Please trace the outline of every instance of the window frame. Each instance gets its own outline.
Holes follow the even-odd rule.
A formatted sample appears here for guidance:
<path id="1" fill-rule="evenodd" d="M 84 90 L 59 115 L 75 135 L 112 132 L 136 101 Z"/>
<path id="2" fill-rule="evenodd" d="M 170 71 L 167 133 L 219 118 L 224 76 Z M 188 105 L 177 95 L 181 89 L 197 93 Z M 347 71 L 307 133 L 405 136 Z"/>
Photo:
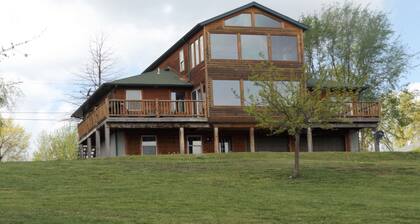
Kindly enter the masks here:
<path id="1" fill-rule="evenodd" d="M 224 27 L 228 27 L 245 28 L 254 27 L 254 21 L 253 16 L 254 18 L 253 14 L 255 13 L 249 12 L 240 12 L 238 13 L 237 13 L 227 18 L 223 19 L 223 25 Z M 250 21 L 249 20 L 250 24 L 249 26 L 237 25 L 228 25 L 227 26 L 226 21 L 238 16 L 242 15 L 243 14 L 249 14 L 250 18 L 249 17 Z"/>
<path id="2" fill-rule="evenodd" d="M 185 70 L 185 62 L 184 49 L 182 48 L 179 52 L 179 68 L 180 72 L 186 71 Z"/>
<path id="3" fill-rule="evenodd" d="M 294 35 L 280 34 L 274 33 L 276 34 L 271 34 L 268 36 L 270 47 L 270 61 L 277 62 L 287 62 L 296 63 L 300 63 L 301 60 L 299 48 L 299 40 L 298 35 Z M 296 60 L 274 60 L 273 57 L 273 37 L 292 37 L 296 38 Z"/>
<path id="4" fill-rule="evenodd" d="M 204 38 L 202 34 L 199 38 L 200 52 L 200 63 L 203 62 L 204 62 Z"/>
<path id="5" fill-rule="evenodd" d="M 239 46 L 240 44 L 239 50 L 240 60 L 245 61 L 269 61 L 271 58 L 270 51 L 271 53 L 271 45 L 269 41 L 269 39 L 271 39 L 269 34 L 255 33 L 239 33 Z M 265 59 L 244 59 L 243 54 L 243 49 L 245 45 L 243 44 L 242 39 L 243 41 L 242 36 L 263 36 L 265 37 L 266 47 L 266 54 Z"/>
<path id="6" fill-rule="evenodd" d="M 212 106 L 217 107 L 241 107 L 243 104 L 242 90 L 241 89 L 242 84 L 241 80 L 233 79 L 213 79 L 212 82 Z M 238 99 L 239 103 L 238 105 L 220 104 L 216 104 L 215 99 L 215 94 L 214 96 L 215 91 L 214 84 L 215 86 L 215 81 L 237 81 L 238 83 L 239 97 Z M 236 99 L 236 96 L 235 97 Z"/>
<path id="7" fill-rule="evenodd" d="M 158 155 L 158 139 L 157 135 L 141 135 L 141 140 L 140 144 L 141 142 L 140 146 L 141 154 L 142 156 L 146 155 L 144 153 L 143 146 L 144 148 L 143 141 L 144 143 L 143 138 L 146 137 L 154 137 L 155 139 L 155 155 Z"/>
<path id="8" fill-rule="evenodd" d="M 195 45 L 193 41 L 192 44 L 191 42 L 189 46 L 190 58 L 190 68 L 192 69 L 196 66 L 195 61 Z"/>
<path id="9" fill-rule="evenodd" d="M 283 21 L 266 14 L 261 12 L 254 12 L 253 15 L 253 27 L 256 28 L 263 28 L 268 29 L 266 28 L 275 29 L 279 29 L 284 28 L 284 23 Z M 278 22 L 279 24 L 279 26 L 277 27 L 271 27 L 261 26 L 257 26 L 257 24 L 256 19 L 257 15 L 261 15 L 269 18 L 273 20 Z"/>
<path id="10" fill-rule="evenodd" d="M 235 13 L 235 14 L 223 19 L 223 27 L 243 28 L 247 28 L 266 29 L 268 28 L 273 29 L 283 29 L 284 27 L 284 21 L 266 13 L 265 12 L 245 11 L 246 12 L 241 12 Z M 242 14 L 250 14 L 250 26 L 242 26 L 228 25 L 227 26 L 226 21 Z M 277 27 L 270 27 L 260 26 L 256 26 L 256 15 L 260 15 L 265 16 L 279 23 L 279 26 Z"/>
<path id="11" fill-rule="evenodd" d="M 209 46 L 208 51 L 209 49 L 209 56 L 210 54 L 209 60 L 221 60 L 236 61 L 241 60 L 240 49 L 239 45 L 240 43 L 240 34 L 239 36 L 237 32 L 209 32 L 208 34 Z M 225 58 L 213 58 L 213 52 L 212 48 L 213 44 L 211 38 L 212 35 L 230 35 L 235 36 L 236 40 L 236 47 L 235 45 L 236 51 L 236 58 L 232 59 L 232 58 L 227 59 Z"/>
<path id="12" fill-rule="evenodd" d="M 196 65 L 200 64 L 200 51 L 199 42 L 199 38 L 198 38 L 194 41 L 195 55 L 195 65 L 198 66 Z"/>
<path id="13" fill-rule="evenodd" d="M 245 107 L 250 105 L 245 102 L 247 99 L 247 97 L 245 93 L 246 91 L 245 82 L 255 82 L 255 81 L 247 79 L 215 79 L 217 80 L 212 80 L 212 105 L 210 106 L 215 107 Z M 238 81 L 239 83 L 239 95 L 240 105 L 216 105 L 214 102 L 215 99 L 214 94 L 214 89 L 213 84 L 214 86 L 214 81 Z M 284 79 L 280 80 L 273 81 L 275 82 L 295 82 L 301 89 L 301 85 L 300 81 L 292 79 Z M 278 89 L 278 84 L 276 84 L 277 86 Z"/>

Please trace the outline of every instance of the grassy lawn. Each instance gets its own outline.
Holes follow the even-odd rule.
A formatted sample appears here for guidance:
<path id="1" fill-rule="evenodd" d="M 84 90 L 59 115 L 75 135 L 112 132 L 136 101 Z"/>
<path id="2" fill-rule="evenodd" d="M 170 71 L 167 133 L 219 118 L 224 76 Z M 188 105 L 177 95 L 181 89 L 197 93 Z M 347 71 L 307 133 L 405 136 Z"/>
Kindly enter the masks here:
<path id="1" fill-rule="evenodd" d="M 141 223 L 382 223 L 420 223 L 420 153 L 358 153 L 354 154 L 336 153 L 315 153 L 302 155 L 302 178 L 295 180 L 287 178 L 291 173 L 293 155 L 288 153 L 246 153 L 242 154 L 189 156 L 132 157 L 78 161 L 30 162 L 0 164 L 0 223 Z"/>

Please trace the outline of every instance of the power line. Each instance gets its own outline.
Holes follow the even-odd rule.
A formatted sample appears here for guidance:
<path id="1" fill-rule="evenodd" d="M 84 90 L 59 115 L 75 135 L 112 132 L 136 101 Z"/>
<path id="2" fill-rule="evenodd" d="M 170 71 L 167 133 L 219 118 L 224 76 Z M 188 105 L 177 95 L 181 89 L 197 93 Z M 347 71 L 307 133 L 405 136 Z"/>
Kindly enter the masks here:
<path id="1" fill-rule="evenodd" d="M 67 121 L 71 121 L 71 119 L 58 119 L 42 118 L 10 118 L 13 120 L 29 121 L 55 121 L 60 122 Z"/>
<path id="2" fill-rule="evenodd" d="M 69 114 L 72 112 L 67 112 L 51 111 L 1 111 L 0 113 L 15 114 Z"/>

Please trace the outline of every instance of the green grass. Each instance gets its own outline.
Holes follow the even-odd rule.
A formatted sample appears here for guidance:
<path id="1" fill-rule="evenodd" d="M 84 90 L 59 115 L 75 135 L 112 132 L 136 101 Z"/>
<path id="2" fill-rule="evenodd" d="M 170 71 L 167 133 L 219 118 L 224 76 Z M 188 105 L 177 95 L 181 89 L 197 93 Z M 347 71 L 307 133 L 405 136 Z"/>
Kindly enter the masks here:
<path id="1" fill-rule="evenodd" d="M 357 153 L 353 154 L 337 153 L 315 153 L 302 155 L 302 177 L 296 180 L 288 178 L 291 173 L 293 155 L 288 153 L 227 154 L 226 155 L 135 157 L 78 161 L 28 162 L 0 164 L 0 223 L 141 223 L 339 223 L 420 223 L 420 153 Z"/>

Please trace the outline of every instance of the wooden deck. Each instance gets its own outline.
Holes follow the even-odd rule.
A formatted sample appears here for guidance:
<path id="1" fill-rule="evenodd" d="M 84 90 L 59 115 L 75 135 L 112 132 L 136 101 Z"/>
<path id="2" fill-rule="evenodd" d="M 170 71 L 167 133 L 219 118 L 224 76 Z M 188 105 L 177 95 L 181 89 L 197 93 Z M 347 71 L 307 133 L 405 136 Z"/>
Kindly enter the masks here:
<path id="1" fill-rule="evenodd" d="M 168 119 L 175 119 L 204 118 L 208 118 L 205 101 L 181 100 L 183 101 L 159 100 L 140 100 L 136 101 L 120 100 L 109 100 L 94 109 L 78 126 L 78 133 L 80 138 L 86 135 L 107 118 L 127 118 L 131 119 L 142 118 L 147 120 L 151 119 L 156 122 L 168 122 Z M 378 119 L 380 114 L 381 108 L 379 102 L 354 102 L 348 104 L 340 116 L 357 120 L 362 122 L 366 119 Z M 245 121 L 246 119 L 242 119 L 239 115 L 235 120 Z M 232 122 L 232 118 L 228 120 Z"/>
<path id="2" fill-rule="evenodd" d="M 207 117 L 206 107 L 204 101 L 182 100 L 175 101 L 167 100 L 140 100 L 136 101 L 126 100 L 110 100 L 105 102 L 93 110 L 78 126 L 78 131 L 79 137 L 85 136 L 108 117 L 133 118 L 139 117 L 146 118 L 203 118 Z"/>

